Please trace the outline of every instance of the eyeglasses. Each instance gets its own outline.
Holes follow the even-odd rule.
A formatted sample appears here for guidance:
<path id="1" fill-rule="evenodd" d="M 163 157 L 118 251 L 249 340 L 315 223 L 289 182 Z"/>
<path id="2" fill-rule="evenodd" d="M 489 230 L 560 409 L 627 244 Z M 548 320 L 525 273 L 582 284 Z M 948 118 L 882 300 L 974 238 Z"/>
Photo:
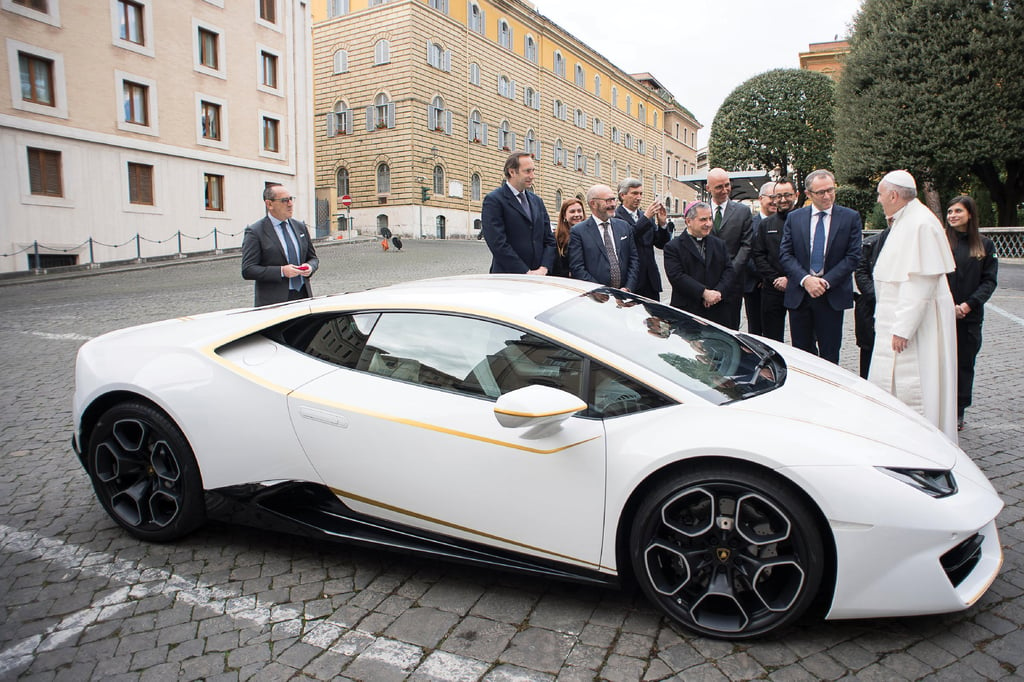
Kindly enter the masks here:
<path id="1" fill-rule="evenodd" d="M 788 199 L 797 196 L 793 193 L 778 193 L 774 195 L 773 194 L 773 198 L 784 199 Z"/>
<path id="2" fill-rule="evenodd" d="M 291 196 L 287 197 L 283 197 L 270 200 L 272 201 L 286 203 L 290 203 L 295 201 L 297 197 Z"/>
<path id="3" fill-rule="evenodd" d="M 808 193 L 815 196 L 821 196 L 829 194 L 833 194 L 837 191 L 835 187 L 831 187 L 820 190 L 815 191 L 811 190 L 807 190 Z"/>

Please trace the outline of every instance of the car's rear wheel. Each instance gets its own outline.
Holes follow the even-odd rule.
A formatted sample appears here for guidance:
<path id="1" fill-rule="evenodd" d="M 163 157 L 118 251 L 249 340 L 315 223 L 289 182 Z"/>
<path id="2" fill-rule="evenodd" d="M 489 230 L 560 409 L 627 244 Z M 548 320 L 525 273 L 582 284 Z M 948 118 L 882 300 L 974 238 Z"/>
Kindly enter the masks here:
<path id="1" fill-rule="evenodd" d="M 655 487 L 642 502 L 631 526 L 630 553 L 634 573 L 644 593 L 670 617 L 699 634 L 726 639 L 741 639 L 763 635 L 793 622 L 815 601 L 826 563 L 821 532 L 807 503 L 785 481 L 738 466 L 718 465 L 677 474 Z"/>
<path id="2" fill-rule="evenodd" d="M 205 521 L 205 509 L 201 476 L 192 450 L 182 433 L 166 415 L 148 404 L 133 401 L 116 405 L 105 412 L 92 431 L 87 453 L 87 469 L 99 501 L 114 520 L 134 536 L 149 541 L 169 541 L 185 536 Z"/>

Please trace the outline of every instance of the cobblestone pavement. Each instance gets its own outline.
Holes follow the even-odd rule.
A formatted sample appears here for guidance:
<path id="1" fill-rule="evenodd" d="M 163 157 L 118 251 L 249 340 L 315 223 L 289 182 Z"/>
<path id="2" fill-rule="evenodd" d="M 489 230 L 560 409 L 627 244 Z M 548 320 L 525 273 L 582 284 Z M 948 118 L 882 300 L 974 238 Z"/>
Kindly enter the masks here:
<path id="1" fill-rule="evenodd" d="M 303 679 L 506 681 L 518 680 L 807 679 L 994 679 L 1024 676 L 1024 581 L 1021 552 L 1024 485 L 1018 456 L 1024 437 L 1020 406 L 1024 385 L 1020 348 L 1024 323 L 1024 267 L 1004 265 L 1002 282 L 987 315 L 975 400 L 961 444 L 989 475 L 1008 505 L 999 520 L 1005 552 L 1003 572 L 980 603 L 964 613 L 918 618 L 803 623 L 778 638 L 735 644 L 695 637 L 674 627 L 634 594 L 444 564 L 398 554 L 304 540 L 242 527 L 213 524 L 175 544 L 144 544 L 119 531 L 96 503 L 89 481 L 70 449 L 72 375 L 75 351 L 84 340 L 116 328 L 179 315 L 250 305 L 252 284 L 240 281 L 238 256 L 163 267 L 117 270 L 94 276 L 0 285 L 0 647 L 0 679 L 48 680 Z M 355 290 L 403 279 L 485 271 L 489 257 L 482 243 L 408 240 L 404 251 L 385 254 L 373 243 L 324 245 L 316 292 Z M 857 358 L 850 331 L 842 362 L 851 369 Z"/>

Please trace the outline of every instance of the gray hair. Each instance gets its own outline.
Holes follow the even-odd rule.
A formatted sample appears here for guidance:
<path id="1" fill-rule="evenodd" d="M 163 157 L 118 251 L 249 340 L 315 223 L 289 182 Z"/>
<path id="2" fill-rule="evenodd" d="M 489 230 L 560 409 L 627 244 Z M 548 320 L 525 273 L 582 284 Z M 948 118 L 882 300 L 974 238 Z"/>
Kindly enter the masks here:
<path id="1" fill-rule="evenodd" d="M 643 186 L 643 182 L 636 178 L 626 178 L 619 183 L 617 191 L 617 196 L 621 198 L 625 194 L 631 189 Z"/>
<path id="2" fill-rule="evenodd" d="M 698 210 L 703 209 L 711 210 L 711 205 L 704 202 L 692 202 L 688 207 L 687 205 L 684 215 L 684 220 L 688 220 L 694 218 L 696 215 Z"/>
<path id="3" fill-rule="evenodd" d="M 761 185 L 759 192 L 759 196 L 766 196 L 771 195 L 775 191 L 775 187 L 777 183 L 774 181 L 770 181 Z"/>
<path id="4" fill-rule="evenodd" d="M 809 188 L 812 182 L 817 179 L 826 177 L 830 179 L 835 183 L 835 176 L 830 171 L 823 169 L 818 169 L 808 174 L 805 179 L 804 184 L 805 189 Z"/>
<path id="5" fill-rule="evenodd" d="M 272 201 L 274 198 L 274 192 L 275 188 L 283 186 L 281 183 L 269 183 L 265 188 L 263 192 L 263 199 L 266 201 Z"/>
<path id="6" fill-rule="evenodd" d="M 900 199 L 906 201 L 910 201 L 917 197 L 917 190 L 913 188 L 896 185 L 892 183 L 882 180 L 879 186 L 886 191 L 894 191 Z"/>

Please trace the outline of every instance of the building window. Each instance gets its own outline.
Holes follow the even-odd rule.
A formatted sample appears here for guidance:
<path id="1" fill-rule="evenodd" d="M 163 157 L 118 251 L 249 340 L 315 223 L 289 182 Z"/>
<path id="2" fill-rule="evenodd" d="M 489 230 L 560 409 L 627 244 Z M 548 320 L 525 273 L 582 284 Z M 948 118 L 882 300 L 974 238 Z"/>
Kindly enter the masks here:
<path id="1" fill-rule="evenodd" d="M 619 130 L 614 126 L 612 127 L 611 136 L 612 142 L 615 144 L 619 144 L 621 140 Z"/>
<path id="2" fill-rule="evenodd" d="M 646 142 L 642 139 L 637 139 L 637 151 L 642 155 L 646 154 Z"/>
<path id="3" fill-rule="evenodd" d="M 475 63 L 471 63 L 469 69 L 469 80 L 472 85 L 480 86 L 481 82 L 481 70 L 479 64 Z"/>
<path id="4" fill-rule="evenodd" d="M 625 112 L 626 112 L 628 116 L 631 112 L 632 103 L 631 96 L 627 94 L 625 102 Z"/>
<path id="5" fill-rule="evenodd" d="M 652 120 L 653 118 L 652 124 L 654 128 L 658 128 L 659 116 L 657 111 L 652 112 Z"/>
<path id="6" fill-rule="evenodd" d="M 444 170 L 442 166 L 436 165 L 433 170 L 433 194 L 444 197 L 445 191 Z"/>
<path id="7" fill-rule="evenodd" d="M 554 147 L 554 156 L 553 163 L 556 165 L 564 165 L 564 151 L 560 137 L 559 139 L 556 139 Z"/>
<path id="8" fill-rule="evenodd" d="M 538 63 L 538 53 L 537 44 L 533 36 L 527 35 L 524 40 L 524 56 L 530 61 L 534 63 Z"/>
<path id="9" fill-rule="evenodd" d="M 377 193 L 380 194 L 387 194 L 391 192 L 390 183 L 390 166 L 386 163 L 382 163 L 378 165 L 376 173 Z"/>
<path id="10" fill-rule="evenodd" d="M 18 52 L 22 101 L 49 106 L 55 106 L 54 89 L 53 61 L 23 52 Z"/>
<path id="11" fill-rule="evenodd" d="M 440 44 L 428 40 L 427 45 L 427 63 L 435 68 L 448 72 L 451 71 L 451 50 L 444 50 Z"/>
<path id="12" fill-rule="evenodd" d="M 200 108 L 200 117 L 201 133 L 203 138 L 209 140 L 221 140 L 221 106 L 212 102 L 202 101 Z"/>
<path id="13" fill-rule="evenodd" d="M 498 33 L 499 43 L 501 47 L 511 50 L 512 48 L 512 30 L 507 21 L 503 19 L 499 21 L 498 28 Z"/>
<path id="14" fill-rule="evenodd" d="M 611 89 L 611 99 L 613 107 L 618 107 L 618 91 L 617 87 L 613 85 Z"/>
<path id="15" fill-rule="evenodd" d="M 204 186 L 205 208 L 208 211 L 224 211 L 224 176 L 212 174 L 204 174 Z"/>
<path id="16" fill-rule="evenodd" d="M 429 6 L 434 9 L 442 12 L 447 15 L 449 12 L 449 7 L 448 0 L 430 0 Z"/>
<path id="17" fill-rule="evenodd" d="M 119 39 L 141 45 L 145 44 L 144 17 L 144 9 L 142 5 L 131 0 L 118 0 L 117 5 L 119 24 Z"/>
<path id="18" fill-rule="evenodd" d="M 48 4 L 47 0 L 13 0 L 14 4 L 23 6 L 33 10 L 45 13 L 48 12 Z"/>
<path id="19" fill-rule="evenodd" d="M 347 168 L 342 167 L 337 170 L 336 175 L 337 196 L 340 198 L 349 194 L 349 172 Z"/>
<path id="20" fill-rule="evenodd" d="M 264 116 L 262 120 L 263 151 L 276 152 L 280 152 L 279 135 L 279 129 L 280 121 L 270 117 Z"/>
<path id="21" fill-rule="evenodd" d="M 566 74 L 566 66 L 565 59 L 559 51 L 555 51 L 553 58 L 553 69 L 555 74 L 560 77 L 564 78 Z"/>
<path id="22" fill-rule="evenodd" d="M 481 179 L 479 174 L 474 173 L 471 178 L 471 201 L 481 201 Z"/>
<path id="23" fill-rule="evenodd" d="M 62 163 L 61 152 L 57 151 L 28 147 L 27 151 L 30 191 L 34 195 L 54 197 L 63 197 L 62 178 Z"/>
<path id="24" fill-rule="evenodd" d="M 643 103 L 638 103 L 637 108 L 637 113 L 638 119 L 642 122 L 646 123 L 646 109 Z"/>
<path id="25" fill-rule="evenodd" d="M 218 34 L 205 28 L 198 28 L 199 64 L 213 70 L 219 70 L 218 46 L 219 38 Z"/>
<path id="26" fill-rule="evenodd" d="M 348 72 L 348 55 L 347 50 L 339 49 L 333 54 L 333 73 L 336 74 L 344 73 Z"/>
<path id="27" fill-rule="evenodd" d="M 485 12 L 475 3 L 470 6 L 469 15 L 469 29 L 482 35 L 485 35 Z"/>
<path id="28" fill-rule="evenodd" d="M 366 126 L 367 131 L 378 129 L 393 128 L 395 124 L 394 102 L 390 102 L 386 94 L 382 93 L 376 96 L 374 100 L 374 104 L 367 108 L 366 113 Z"/>
<path id="29" fill-rule="evenodd" d="M 504 76 L 499 76 L 498 81 L 498 94 L 503 97 L 510 99 L 515 99 L 515 93 L 516 87 L 515 82 Z"/>
<path id="30" fill-rule="evenodd" d="M 499 146 L 504 151 L 512 151 L 514 144 L 513 137 L 510 131 L 509 121 L 505 120 L 501 124 L 499 130 Z"/>
<path id="31" fill-rule="evenodd" d="M 333 111 L 327 114 L 327 137 L 333 137 L 352 133 L 352 111 L 349 109 L 344 101 L 340 101 L 334 105 Z"/>
<path id="32" fill-rule="evenodd" d="M 577 147 L 574 158 L 574 170 L 585 172 L 585 160 L 582 149 L 581 147 Z"/>
<path id="33" fill-rule="evenodd" d="M 593 133 L 599 136 L 603 136 L 604 132 L 604 128 L 603 121 L 595 117 L 592 123 L 592 127 Z"/>
<path id="34" fill-rule="evenodd" d="M 538 144 L 533 130 L 529 129 L 526 134 L 524 151 L 530 154 L 536 159 L 538 155 Z"/>
<path id="35" fill-rule="evenodd" d="M 556 210 L 560 209 L 563 202 L 562 194 L 561 190 L 556 190 L 554 196 L 554 205 Z"/>
<path id="36" fill-rule="evenodd" d="M 601 172 L 601 161 L 599 153 L 595 153 L 594 162 L 594 175 L 600 178 Z"/>
<path id="37" fill-rule="evenodd" d="M 149 124 L 148 86 L 125 80 L 123 84 L 124 118 L 126 123 L 131 123 L 145 126 Z"/>
<path id="38" fill-rule="evenodd" d="M 555 99 L 553 103 L 553 115 L 560 120 L 566 120 L 567 114 L 567 108 L 565 104 L 560 100 Z"/>
<path id="39" fill-rule="evenodd" d="M 328 0 L 328 5 L 327 10 L 328 14 L 328 18 L 332 18 L 345 15 L 349 13 L 349 0 Z"/>
<path id="40" fill-rule="evenodd" d="M 278 85 L 278 56 L 266 51 L 261 51 L 261 64 L 260 68 L 261 80 L 262 85 L 269 88 L 277 89 Z"/>
<path id="41" fill-rule="evenodd" d="M 129 201 L 132 204 L 149 205 L 154 205 L 153 192 L 153 165 L 128 162 L 127 166 L 129 195 Z"/>
<path id="42" fill-rule="evenodd" d="M 574 68 L 574 79 L 575 85 L 581 88 L 585 86 L 585 76 L 583 67 L 578 62 Z"/>
<path id="43" fill-rule="evenodd" d="M 388 40 L 383 39 L 376 42 L 374 49 L 374 65 L 380 65 L 390 63 L 390 45 Z"/>
<path id="44" fill-rule="evenodd" d="M 428 129 L 450 135 L 452 132 L 452 116 L 451 112 L 446 110 L 444 101 L 441 96 L 435 96 L 428 108 Z"/>
<path id="45" fill-rule="evenodd" d="M 269 23 L 276 23 L 276 0 L 259 0 L 259 15 L 261 19 Z"/>
<path id="46" fill-rule="evenodd" d="M 627 132 L 624 136 L 624 146 L 629 149 L 633 149 L 633 139 L 631 133 Z"/>
<path id="47" fill-rule="evenodd" d="M 586 128 L 586 116 L 584 112 L 580 109 L 576 109 L 574 113 L 574 123 L 577 127 L 582 128 Z"/>
<path id="48" fill-rule="evenodd" d="M 618 172 L 617 161 L 612 160 L 611 165 L 611 179 L 613 186 L 618 182 Z"/>
<path id="49" fill-rule="evenodd" d="M 469 140 L 473 142 L 486 144 L 486 136 L 485 127 L 481 122 L 481 117 L 479 111 L 473 110 L 470 115 L 468 121 Z"/>

